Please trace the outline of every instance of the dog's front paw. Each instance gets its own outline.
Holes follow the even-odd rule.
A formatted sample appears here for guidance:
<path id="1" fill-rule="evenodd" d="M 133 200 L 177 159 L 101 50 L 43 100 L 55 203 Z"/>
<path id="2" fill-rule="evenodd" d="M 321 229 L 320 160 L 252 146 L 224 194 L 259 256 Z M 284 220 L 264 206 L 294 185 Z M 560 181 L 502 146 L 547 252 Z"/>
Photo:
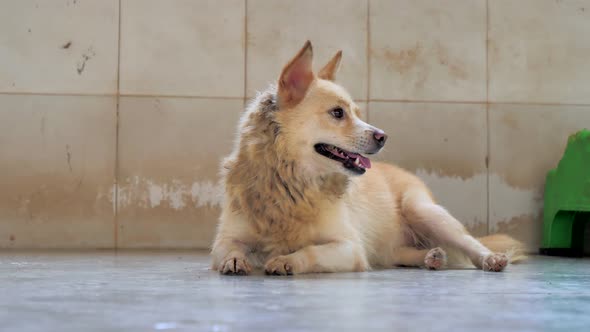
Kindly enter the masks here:
<path id="1" fill-rule="evenodd" d="M 278 256 L 271 259 L 265 264 L 265 273 L 268 275 L 293 275 L 295 272 L 295 265 L 291 258 L 287 256 Z"/>
<path id="2" fill-rule="evenodd" d="M 499 272 L 503 270 L 508 264 L 509 260 L 508 256 L 504 254 L 493 253 L 484 257 L 482 261 L 482 269 L 485 271 Z"/>
<path id="3" fill-rule="evenodd" d="M 445 267 L 447 263 L 447 256 L 445 251 L 442 248 L 438 247 L 430 250 L 425 257 L 424 261 L 425 267 L 431 270 L 439 270 Z"/>
<path id="4" fill-rule="evenodd" d="M 229 257 L 222 262 L 219 268 L 220 273 L 226 275 L 247 275 L 251 272 L 251 268 L 249 264 L 245 258 L 233 257 Z"/>

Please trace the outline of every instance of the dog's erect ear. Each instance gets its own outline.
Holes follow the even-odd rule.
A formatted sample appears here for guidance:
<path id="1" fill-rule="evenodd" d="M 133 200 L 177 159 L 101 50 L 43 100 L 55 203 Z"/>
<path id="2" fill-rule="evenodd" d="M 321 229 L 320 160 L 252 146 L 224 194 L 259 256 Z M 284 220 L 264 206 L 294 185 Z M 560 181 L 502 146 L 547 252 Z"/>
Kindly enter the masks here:
<path id="1" fill-rule="evenodd" d="M 340 64 L 342 56 L 342 52 L 340 49 L 333 57 L 320 71 L 317 76 L 322 79 L 327 80 L 334 81 L 335 79 L 336 74 L 340 68 Z"/>
<path id="2" fill-rule="evenodd" d="M 312 62 L 313 54 L 311 42 L 307 41 L 303 47 L 291 61 L 284 67 L 278 82 L 278 101 L 280 106 L 289 107 L 295 106 L 304 98 L 311 83 L 314 79 L 314 75 L 312 69 Z"/>

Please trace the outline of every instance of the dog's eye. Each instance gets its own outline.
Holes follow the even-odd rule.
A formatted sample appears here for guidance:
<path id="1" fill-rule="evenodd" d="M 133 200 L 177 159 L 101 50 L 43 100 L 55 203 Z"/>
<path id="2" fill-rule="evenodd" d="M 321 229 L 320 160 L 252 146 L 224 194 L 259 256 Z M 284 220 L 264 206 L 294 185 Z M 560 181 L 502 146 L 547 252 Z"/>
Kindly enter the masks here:
<path id="1" fill-rule="evenodd" d="M 344 116 L 344 110 L 341 108 L 336 108 L 330 111 L 330 112 L 333 117 L 337 119 L 342 119 Z"/>

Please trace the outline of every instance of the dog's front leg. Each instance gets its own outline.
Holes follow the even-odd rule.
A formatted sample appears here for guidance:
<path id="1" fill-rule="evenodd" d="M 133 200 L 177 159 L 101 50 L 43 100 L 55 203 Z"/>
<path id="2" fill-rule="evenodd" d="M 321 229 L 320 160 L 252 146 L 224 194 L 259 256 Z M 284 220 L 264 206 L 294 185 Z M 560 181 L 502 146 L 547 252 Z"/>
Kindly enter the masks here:
<path id="1" fill-rule="evenodd" d="M 219 228 L 212 249 L 212 270 L 218 270 L 221 274 L 238 275 L 247 275 L 253 270 L 247 256 L 252 249 L 252 244 L 255 240 L 251 230 L 247 222 L 236 215 L 227 215 L 224 213 L 221 217 Z"/>
<path id="2" fill-rule="evenodd" d="M 212 270 L 218 270 L 221 274 L 234 275 L 248 275 L 252 269 L 246 254 L 249 250 L 247 245 L 236 239 L 228 238 L 216 241 L 212 251 L 212 255 L 213 259 L 212 264 Z"/>
<path id="3" fill-rule="evenodd" d="M 287 275 L 318 272 L 338 272 L 365 271 L 369 269 L 369 265 L 361 245 L 348 240 L 342 240 L 319 245 L 314 245 L 305 247 L 291 254 L 278 256 L 270 259 L 265 265 L 265 273 L 273 275 Z"/>

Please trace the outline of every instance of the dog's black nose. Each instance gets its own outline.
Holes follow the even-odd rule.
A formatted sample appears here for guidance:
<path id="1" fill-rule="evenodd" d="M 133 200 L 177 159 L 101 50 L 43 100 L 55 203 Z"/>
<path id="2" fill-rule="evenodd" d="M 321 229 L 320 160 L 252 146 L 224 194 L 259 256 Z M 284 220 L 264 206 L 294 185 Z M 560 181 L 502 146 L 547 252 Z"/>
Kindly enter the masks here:
<path id="1" fill-rule="evenodd" d="M 373 134 L 375 141 L 376 139 L 377 144 L 379 147 L 383 147 L 388 137 L 382 130 L 376 130 Z"/>

